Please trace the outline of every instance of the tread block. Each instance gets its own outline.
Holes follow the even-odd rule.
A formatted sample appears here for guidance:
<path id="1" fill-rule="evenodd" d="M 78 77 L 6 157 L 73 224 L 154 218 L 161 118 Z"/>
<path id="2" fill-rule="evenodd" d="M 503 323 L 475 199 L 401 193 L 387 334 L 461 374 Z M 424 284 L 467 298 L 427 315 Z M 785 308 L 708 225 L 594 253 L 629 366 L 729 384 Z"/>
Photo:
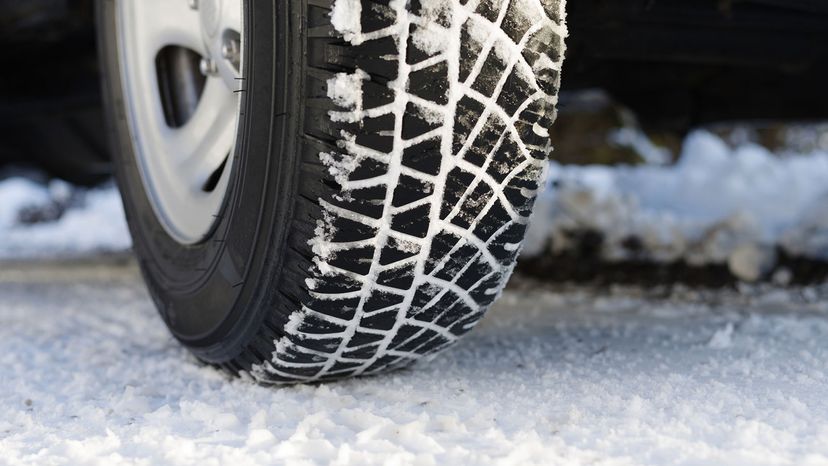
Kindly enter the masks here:
<path id="1" fill-rule="evenodd" d="M 452 149 L 454 154 L 460 153 L 464 146 L 468 141 L 470 135 L 480 118 L 485 108 L 483 104 L 469 97 L 465 96 L 458 102 L 453 129 L 453 144 Z"/>
<path id="2" fill-rule="evenodd" d="M 507 133 L 506 125 L 502 122 L 499 116 L 493 114 L 488 117 L 487 122 L 483 129 L 472 144 L 467 145 L 465 154 L 463 154 L 463 158 L 467 161 L 482 168 L 492 156 L 501 141 L 502 137 Z"/>
<path id="3" fill-rule="evenodd" d="M 376 282 L 380 285 L 395 288 L 396 288 L 402 291 L 410 289 L 416 276 L 414 264 L 409 263 L 401 267 L 394 268 L 380 272 Z"/>
<path id="4" fill-rule="evenodd" d="M 439 279 L 451 282 L 455 280 L 464 268 L 468 267 L 470 259 L 474 258 L 479 252 L 478 248 L 468 243 L 467 242 L 450 254 L 441 257 L 431 256 L 430 259 L 442 262 L 440 268 L 435 271 L 434 276 Z"/>
<path id="5" fill-rule="evenodd" d="M 426 305 L 442 290 L 430 284 L 421 284 L 417 289 L 407 312 L 407 317 L 411 318 L 426 309 Z"/>
<path id="6" fill-rule="evenodd" d="M 311 309 L 319 313 L 336 318 L 350 321 L 355 316 L 360 300 L 357 298 L 346 298 L 330 297 L 330 299 L 315 299 L 307 306 Z"/>
<path id="7" fill-rule="evenodd" d="M 375 333 L 371 333 L 361 332 L 357 330 L 347 343 L 346 348 L 353 348 L 361 346 L 379 342 L 383 340 L 383 335 L 379 335 Z"/>
<path id="8" fill-rule="evenodd" d="M 466 82 L 477 60 L 481 53 L 483 48 L 482 44 L 473 37 L 470 31 L 471 23 L 468 21 L 463 24 L 461 31 L 461 45 L 460 50 L 461 58 L 459 66 L 459 81 Z"/>
<path id="9" fill-rule="evenodd" d="M 386 4 L 374 2 L 364 2 L 361 14 L 360 21 L 363 33 L 369 33 L 393 26 L 397 20 L 395 11 Z"/>
<path id="10" fill-rule="evenodd" d="M 497 104 L 509 115 L 515 115 L 523 104 L 531 97 L 534 92 L 532 87 L 527 80 L 523 78 L 519 72 L 513 70 L 509 75 L 497 99 Z"/>
<path id="11" fill-rule="evenodd" d="M 392 207 L 402 207 L 422 200 L 432 195 L 434 191 L 434 184 L 415 178 L 405 175 L 401 175 L 393 194 L 392 203 Z"/>
<path id="12" fill-rule="evenodd" d="M 356 274 L 365 276 L 369 274 L 374 252 L 374 247 L 365 247 L 361 248 L 344 249 L 336 252 L 327 262 L 333 266 Z"/>
<path id="13" fill-rule="evenodd" d="M 443 257 L 447 256 L 461 239 L 457 236 L 451 233 L 443 232 L 438 232 L 431 244 L 431 249 L 429 254 L 429 258 L 426 262 L 424 272 L 429 275 L 433 274 L 434 269 Z"/>
<path id="14" fill-rule="evenodd" d="M 348 181 L 357 181 L 371 179 L 385 175 L 388 171 L 388 166 L 387 164 L 372 158 L 364 158 L 359 164 L 348 176 Z"/>
<path id="15" fill-rule="evenodd" d="M 375 237 L 377 232 L 376 228 L 367 225 L 344 217 L 334 216 L 331 225 L 333 232 L 330 239 L 330 243 L 351 242 L 367 240 Z"/>
<path id="16" fill-rule="evenodd" d="M 386 331 L 390 331 L 395 326 L 399 309 L 390 309 L 388 311 L 363 317 L 360 321 L 360 327 L 369 329 Z"/>
<path id="17" fill-rule="evenodd" d="M 507 8 L 507 12 L 504 18 L 501 28 L 512 41 L 513 43 L 518 44 L 533 24 L 530 18 L 527 17 L 527 13 L 521 8 L 525 5 L 520 1 L 510 0 Z"/>
<path id="18" fill-rule="evenodd" d="M 502 141 L 498 151 L 493 154 L 486 169 L 486 173 L 493 178 L 499 183 L 503 183 L 509 175 L 513 173 L 517 164 L 526 159 L 521 153 L 521 149 L 517 144 L 511 134 L 507 133 Z"/>
<path id="19" fill-rule="evenodd" d="M 370 312 L 392 307 L 398 305 L 403 302 L 404 298 L 402 295 L 380 291 L 373 291 L 370 296 L 365 302 L 363 308 L 364 312 Z"/>
<path id="20" fill-rule="evenodd" d="M 427 111 L 416 105 L 409 102 L 406 107 L 406 111 L 403 117 L 402 134 L 403 139 L 408 140 L 415 138 L 442 127 L 442 123 L 435 121 L 435 117 L 428 115 Z"/>
<path id="21" fill-rule="evenodd" d="M 475 175 L 458 167 L 455 167 L 448 175 L 446 182 L 446 187 L 441 207 L 440 216 L 441 220 L 446 220 L 449 214 L 461 200 L 466 190 L 474 181 Z"/>
<path id="22" fill-rule="evenodd" d="M 510 216 L 503 206 L 498 198 L 492 205 L 486 215 L 486 221 L 482 221 L 478 223 L 472 232 L 476 237 L 485 242 L 489 240 L 504 224 L 508 224 L 510 221 Z"/>
<path id="23" fill-rule="evenodd" d="M 444 60 L 436 64 L 414 72 L 410 74 L 408 91 L 412 94 L 423 99 L 435 102 L 439 105 L 445 105 L 449 102 L 447 93 L 449 88 L 448 71 L 448 65 Z"/>
<path id="24" fill-rule="evenodd" d="M 382 217 L 383 209 L 382 201 L 385 199 L 387 188 L 381 185 L 367 188 L 345 191 L 340 195 L 332 196 L 330 200 L 331 204 L 361 215 L 374 219 L 378 219 Z"/>
<path id="25" fill-rule="evenodd" d="M 368 117 L 364 118 L 362 126 L 356 133 L 355 143 L 361 146 L 385 153 L 389 153 L 393 150 L 394 142 L 393 132 L 395 123 L 393 114 L 386 114 L 378 117 Z"/>
<path id="26" fill-rule="evenodd" d="M 472 84 L 472 88 L 481 94 L 487 97 L 492 97 L 498 84 L 506 70 L 507 66 L 494 50 L 490 50 L 479 73 Z M 499 46 L 495 43 L 495 48 Z"/>
<path id="27" fill-rule="evenodd" d="M 411 258 L 419 254 L 420 248 L 416 245 L 411 243 L 405 242 L 391 238 L 384 246 L 381 252 L 380 261 L 380 265 L 385 266 Z"/>
<path id="28" fill-rule="evenodd" d="M 395 231 L 421 238 L 425 238 L 428 231 L 430 220 L 430 205 L 424 205 L 393 215 L 390 228 Z"/>
<path id="29" fill-rule="evenodd" d="M 402 157 L 402 165 L 429 175 L 435 176 L 439 173 L 443 156 L 440 150 L 441 146 L 439 140 L 431 139 L 404 149 Z"/>
<path id="30" fill-rule="evenodd" d="M 451 219 L 451 223 L 465 229 L 467 229 L 480 220 L 483 212 L 494 193 L 493 189 L 486 183 L 482 181 L 478 181 L 470 193 L 466 195 L 458 212 Z"/>

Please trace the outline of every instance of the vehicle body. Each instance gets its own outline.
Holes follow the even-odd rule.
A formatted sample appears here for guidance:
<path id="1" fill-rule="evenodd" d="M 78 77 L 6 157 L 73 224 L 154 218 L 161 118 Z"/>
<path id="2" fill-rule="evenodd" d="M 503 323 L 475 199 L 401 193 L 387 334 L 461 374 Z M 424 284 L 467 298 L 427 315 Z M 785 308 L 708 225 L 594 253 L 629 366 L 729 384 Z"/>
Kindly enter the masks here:
<path id="1" fill-rule="evenodd" d="M 0 112 L 0 155 L 7 162 L 27 162 L 74 181 L 93 183 L 110 174 L 108 161 L 114 161 L 140 263 L 152 295 L 172 333 L 202 360 L 265 383 L 328 380 L 400 367 L 453 343 L 477 322 L 511 273 L 551 146 L 548 129 L 554 120 L 565 50 L 564 90 L 601 87 L 638 113 L 645 127 L 684 132 L 694 125 L 732 119 L 815 119 L 825 117 L 828 95 L 823 89 L 828 73 L 828 6 L 805 0 L 574 2 L 565 10 L 563 0 L 483 1 L 433 0 L 407 3 L 378 0 L 189 0 L 102 0 L 97 3 L 66 0 L 0 1 L 4 42 L 13 51 Z M 213 97 L 220 103 L 219 112 L 192 129 Z M 195 165 L 175 165 L 171 159 L 185 152 Z"/>

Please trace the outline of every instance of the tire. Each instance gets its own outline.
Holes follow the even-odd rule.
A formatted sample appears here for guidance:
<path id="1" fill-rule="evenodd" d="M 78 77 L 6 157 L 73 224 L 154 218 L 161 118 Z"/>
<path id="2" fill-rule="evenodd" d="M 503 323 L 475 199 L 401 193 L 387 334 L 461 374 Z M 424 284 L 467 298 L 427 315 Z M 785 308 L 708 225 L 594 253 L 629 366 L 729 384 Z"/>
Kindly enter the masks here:
<path id="1" fill-rule="evenodd" d="M 151 294 L 171 332 L 201 360 L 265 384 L 331 380 L 400 368 L 446 347 L 471 329 L 499 294 L 514 266 L 551 147 L 547 130 L 554 120 L 565 33 L 563 0 L 480 0 L 410 0 L 278 0 L 246 3 L 244 88 L 231 179 L 215 228 L 199 243 L 183 246 L 164 231 L 153 211 L 136 165 L 124 108 L 124 89 L 119 72 L 113 2 L 100 2 L 101 34 L 116 167 L 138 259 Z"/>

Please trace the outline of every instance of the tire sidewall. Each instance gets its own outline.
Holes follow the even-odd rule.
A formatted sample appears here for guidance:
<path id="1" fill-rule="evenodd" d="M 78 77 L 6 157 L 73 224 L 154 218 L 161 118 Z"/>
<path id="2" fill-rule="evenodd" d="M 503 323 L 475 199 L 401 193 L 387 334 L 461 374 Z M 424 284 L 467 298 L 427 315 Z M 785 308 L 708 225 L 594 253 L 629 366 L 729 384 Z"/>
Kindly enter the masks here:
<path id="1" fill-rule="evenodd" d="M 98 27 L 104 79 L 104 89 L 115 169 L 137 257 L 151 296 L 173 335 L 203 359 L 218 363 L 232 358 L 252 336 L 261 321 L 267 283 L 277 275 L 287 227 L 278 221 L 287 217 L 292 205 L 295 166 L 296 160 L 288 110 L 291 104 L 285 91 L 296 77 L 291 72 L 291 32 L 288 27 L 288 2 L 246 2 L 245 53 L 246 69 L 235 152 L 231 158 L 232 170 L 224 202 L 211 233 L 200 244 L 184 246 L 167 234 L 153 212 L 135 158 L 120 68 L 116 11 L 114 0 L 100 0 L 98 11 Z"/>

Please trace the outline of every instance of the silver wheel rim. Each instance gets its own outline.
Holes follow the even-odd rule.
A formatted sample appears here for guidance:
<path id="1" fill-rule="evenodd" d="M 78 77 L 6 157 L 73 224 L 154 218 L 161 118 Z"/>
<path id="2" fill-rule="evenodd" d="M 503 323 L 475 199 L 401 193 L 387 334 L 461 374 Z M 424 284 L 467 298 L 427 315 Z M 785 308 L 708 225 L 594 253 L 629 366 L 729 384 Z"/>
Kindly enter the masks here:
<path id="1" fill-rule="evenodd" d="M 146 193 L 157 217 L 168 234 L 182 244 L 194 244 L 203 240 L 213 228 L 227 193 L 239 118 L 243 63 L 243 0 L 122 0 L 117 3 L 118 43 L 126 110 L 134 152 Z M 176 66 L 175 84 L 164 87 L 178 92 L 174 101 L 187 110 L 186 121 L 171 125 L 169 96 L 172 90 L 164 94 L 159 62 L 163 54 L 175 54 L 177 64 L 188 64 L 188 57 L 195 57 L 198 63 L 195 71 L 186 66 Z"/>

